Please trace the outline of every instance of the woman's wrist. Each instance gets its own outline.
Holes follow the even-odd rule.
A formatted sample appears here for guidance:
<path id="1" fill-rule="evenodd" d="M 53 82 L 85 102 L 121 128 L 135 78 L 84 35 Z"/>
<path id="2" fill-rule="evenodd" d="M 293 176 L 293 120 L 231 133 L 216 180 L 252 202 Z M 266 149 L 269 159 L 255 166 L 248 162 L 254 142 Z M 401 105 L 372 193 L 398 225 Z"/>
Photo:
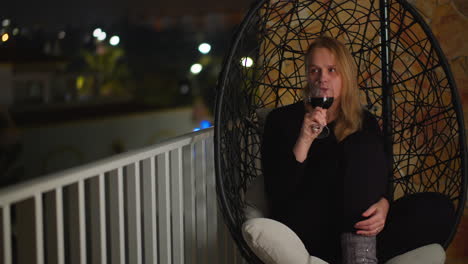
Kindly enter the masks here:
<path id="1" fill-rule="evenodd" d="M 300 135 L 297 140 L 296 143 L 296 145 L 303 145 L 309 148 L 313 142 L 315 138 L 316 137 L 306 136 Z"/>
<path id="2" fill-rule="evenodd" d="M 293 152 L 297 161 L 301 163 L 304 162 L 307 157 L 308 152 L 311 145 L 313 141 L 313 139 L 309 140 L 310 139 L 304 139 L 300 137 L 299 137 L 293 149 Z"/>

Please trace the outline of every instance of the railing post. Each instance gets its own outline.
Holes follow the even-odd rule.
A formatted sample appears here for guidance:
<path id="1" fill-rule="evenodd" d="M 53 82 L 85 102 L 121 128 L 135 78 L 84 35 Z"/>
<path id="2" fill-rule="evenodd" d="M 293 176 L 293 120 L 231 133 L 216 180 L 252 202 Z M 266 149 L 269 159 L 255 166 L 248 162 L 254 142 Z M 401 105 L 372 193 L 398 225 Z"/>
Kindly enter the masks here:
<path id="1" fill-rule="evenodd" d="M 173 263 L 185 263 L 184 248 L 184 233 L 183 206 L 184 208 L 183 199 L 183 191 L 182 152 L 181 148 L 179 148 L 170 152 L 171 176 L 171 202 L 172 220 L 173 254 Z"/>
<path id="2" fill-rule="evenodd" d="M 206 148 L 203 142 L 197 142 L 195 145 L 195 195 L 196 217 L 197 251 L 197 263 L 208 263 L 207 258 L 208 253 L 207 248 L 207 208 L 206 200 L 207 202 L 206 191 L 206 160 L 204 159 L 205 153 Z"/>
<path id="3" fill-rule="evenodd" d="M 218 258 L 219 242 L 217 238 L 218 224 L 218 219 L 217 215 L 218 209 L 217 203 L 216 188 L 216 183 L 214 169 L 214 162 L 213 139 L 209 138 L 204 141 L 205 149 L 205 153 L 204 157 L 206 166 L 206 174 L 207 204 L 206 202 L 207 210 L 207 225 L 208 229 L 207 232 L 209 252 L 208 261 L 210 263 L 216 263 Z"/>
<path id="4" fill-rule="evenodd" d="M 124 182 L 125 187 L 126 199 L 127 217 L 125 220 L 126 224 L 128 249 L 128 255 L 127 253 L 128 262 L 137 264 L 141 264 L 142 259 L 141 236 L 141 220 L 140 197 L 140 171 L 139 161 L 126 167 L 126 177 Z"/>
<path id="5" fill-rule="evenodd" d="M 123 200 L 124 202 L 123 183 L 123 174 L 122 167 L 120 167 L 115 170 L 109 173 L 109 225 L 110 259 L 110 263 L 121 264 L 125 264 L 125 255 L 126 257 L 125 244 L 124 207 Z"/>
<path id="6" fill-rule="evenodd" d="M 159 251 L 160 263 L 168 264 L 172 264 L 172 254 L 171 256 L 172 249 L 171 228 L 171 224 L 170 220 L 171 216 L 170 208 L 170 184 L 169 161 L 169 156 L 167 152 L 165 152 L 157 157 L 157 174 L 158 178 L 157 182 L 158 196 L 158 206 L 159 240 Z"/>
<path id="7" fill-rule="evenodd" d="M 183 150 L 183 176 L 184 180 L 183 184 L 184 200 L 184 215 L 185 237 L 185 260 L 187 264 L 195 264 L 197 259 L 196 230 L 196 218 L 195 195 L 195 173 L 194 164 L 195 160 L 194 153 L 195 152 L 194 143 L 184 147 Z"/>
<path id="8" fill-rule="evenodd" d="M 36 263 L 39 264 L 43 264 L 44 262 L 44 239 L 43 218 L 43 208 L 42 193 L 37 193 L 34 198 L 35 204 L 35 219 L 36 241 Z"/>
<path id="9" fill-rule="evenodd" d="M 3 234 L 3 253 L 4 263 L 7 264 L 11 264 L 12 262 L 12 246 L 11 225 L 11 216 L 10 205 L 6 205 L 2 208 L 2 212 Z"/>
<path id="10" fill-rule="evenodd" d="M 156 190 L 155 159 L 156 158 L 152 157 L 147 159 L 142 162 L 142 172 L 143 194 L 143 228 L 144 244 L 143 246 L 145 254 L 144 255 L 144 264 L 151 264 L 158 263 L 158 245 L 157 218 L 156 209 L 157 203 L 156 199 L 157 195 Z"/>
<path id="11" fill-rule="evenodd" d="M 81 180 L 78 183 L 78 206 L 79 228 L 79 235 L 80 257 L 80 263 L 82 264 L 86 264 L 87 262 L 86 238 L 86 223 L 85 202 L 85 191 L 84 182 L 85 181 Z"/>
<path id="12" fill-rule="evenodd" d="M 100 258 L 102 264 L 107 263 L 107 234 L 106 230 L 107 226 L 106 218 L 106 186 L 105 175 L 106 174 L 103 173 L 99 174 L 99 189 L 98 187 L 99 193 L 99 228 L 100 250 Z"/>
<path id="13" fill-rule="evenodd" d="M 56 227 L 56 231 L 57 238 L 56 236 L 57 249 L 56 247 L 57 253 L 57 263 L 60 264 L 64 264 L 65 262 L 64 229 L 64 222 L 63 197 L 63 193 L 61 185 L 60 187 L 56 188 L 55 191 L 55 200 Z"/>

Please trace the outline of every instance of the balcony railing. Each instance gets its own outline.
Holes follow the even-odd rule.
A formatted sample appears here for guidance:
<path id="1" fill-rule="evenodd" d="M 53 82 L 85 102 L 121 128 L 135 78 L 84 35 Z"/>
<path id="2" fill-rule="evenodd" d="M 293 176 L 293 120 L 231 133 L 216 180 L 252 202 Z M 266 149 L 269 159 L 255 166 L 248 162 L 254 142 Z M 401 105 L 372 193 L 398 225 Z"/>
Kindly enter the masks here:
<path id="1" fill-rule="evenodd" d="M 56 263 L 60 264 L 69 263 L 164 263 L 244 263 L 231 239 L 218 210 L 215 188 L 213 145 L 213 129 L 211 128 L 172 139 L 159 144 L 26 182 L 0 190 L 1 228 L 0 262 L 7 264 L 16 263 Z"/>

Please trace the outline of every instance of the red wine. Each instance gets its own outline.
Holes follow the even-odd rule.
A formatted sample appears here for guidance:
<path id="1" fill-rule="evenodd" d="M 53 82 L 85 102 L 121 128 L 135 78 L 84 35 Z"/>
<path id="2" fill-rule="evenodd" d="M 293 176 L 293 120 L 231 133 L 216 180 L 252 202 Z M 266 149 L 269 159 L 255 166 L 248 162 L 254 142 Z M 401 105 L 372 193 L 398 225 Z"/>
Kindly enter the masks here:
<path id="1" fill-rule="evenodd" d="M 308 103 L 313 107 L 320 107 L 326 109 L 330 108 L 333 103 L 334 99 L 333 97 L 312 97 L 308 98 Z"/>

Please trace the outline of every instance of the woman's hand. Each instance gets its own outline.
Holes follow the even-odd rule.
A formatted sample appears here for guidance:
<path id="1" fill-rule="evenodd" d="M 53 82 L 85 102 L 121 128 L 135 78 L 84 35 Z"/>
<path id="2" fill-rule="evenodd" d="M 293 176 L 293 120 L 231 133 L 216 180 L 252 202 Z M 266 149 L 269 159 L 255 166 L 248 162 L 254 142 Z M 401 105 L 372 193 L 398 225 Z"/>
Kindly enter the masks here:
<path id="1" fill-rule="evenodd" d="M 357 234 L 368 236 L 375 236 L 383 230 L 388 212 L 389 208 L 389 201 L 385 198 L 381 198 L 378 202 L 370 206 L 362 215 L 363 216 L 369 218 L 359 222 L 354 225 L 355 228 L 358 229 Z"/>
<path id="2" fill-rule="evenodd" d="M 306 107 L 307 111 L 305 115 L 298 140 L 312 143 L 315 138 L 321 133 L 323 127 L 327 125 L 327 110 L 320 107 L 313 108 L 308 105 Z"/>
<path id="3" fill-rule="evenodd" d="M 327 110 L 319 107 L 313 108 L 306 104 L 306 111 L 300 133 L 293 150 L 297 161 L 302 162 L 307 158 L 307 154 L 309 150 L 310 146 L 315 139 L 321 132 L 324 126 L 327 124 L 326 117 Z"/>

